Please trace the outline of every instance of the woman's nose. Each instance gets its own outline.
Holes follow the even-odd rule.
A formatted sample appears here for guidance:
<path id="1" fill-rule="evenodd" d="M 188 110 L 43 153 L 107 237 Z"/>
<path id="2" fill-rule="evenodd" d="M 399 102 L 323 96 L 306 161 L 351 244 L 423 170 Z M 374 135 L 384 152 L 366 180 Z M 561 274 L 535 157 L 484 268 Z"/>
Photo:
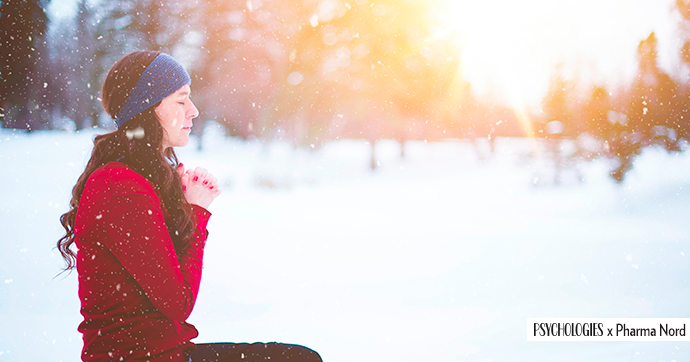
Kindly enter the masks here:
<path id="1" fill-rule="evenodd" d="M 190 100 L 191 109 L 188 112 L 188 114 L 192 119 L 198 117 L 199 113 L 198 109 L 196 107 L 192 101 Z"/>

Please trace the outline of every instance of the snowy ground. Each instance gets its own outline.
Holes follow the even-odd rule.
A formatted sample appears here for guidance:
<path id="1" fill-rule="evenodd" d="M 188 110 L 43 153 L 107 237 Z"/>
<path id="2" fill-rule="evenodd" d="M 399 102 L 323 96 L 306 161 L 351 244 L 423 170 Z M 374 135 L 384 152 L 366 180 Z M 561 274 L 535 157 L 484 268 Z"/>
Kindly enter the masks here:
<path id="1" fill-rule="evenodd" d="M 547 164 L 525 160 L 529 145 L 522 139 L 498 139 L 495 156 L 481 160 L 469 142 L 407 143 L 405 159 L 400 159 L 397 143 L 384 141 L 376 146 L 381 168 L 375 173 L 368 171 L 369 146 L 362 141 L 335 141 L 318 150 L 293 150 L 283 143 L 246 142 L 214 136 L 201 154 L 192 145 L 178 151 L 186 166 L 204 166 L 220 178 L 225 191 L 213 205 L 201 293 L 190 321 L 201 331 L 197 341 L 277 341 L 304 344 L 320 352 L 326 362 L 519 361 L 680 361 L 690 357 L 689 344 L 670 342 L 526 342 L 526 317 L 690 317 L 690 292 L 688 262 L 690 255 L 690 153 L 669 155 L 659 150 L 646 150 L 623 185 L 614 185 L 606 175 L 608 165 L 602 161 L 579 165 L 584 182 L 555 187 L 541 182 L 548 173 Z M 90 152 L 93 131 L 79 133 L 37 132 L 29 135 L 0 130 L 0 319 L 0 361 L 77 361 L 82 339 L 76 328 L 80 320 L 76 275 L 54 278 L 63 263 L 53 245 L 63 232 L 57 218 L 67 210 L 70 192 Z"/>

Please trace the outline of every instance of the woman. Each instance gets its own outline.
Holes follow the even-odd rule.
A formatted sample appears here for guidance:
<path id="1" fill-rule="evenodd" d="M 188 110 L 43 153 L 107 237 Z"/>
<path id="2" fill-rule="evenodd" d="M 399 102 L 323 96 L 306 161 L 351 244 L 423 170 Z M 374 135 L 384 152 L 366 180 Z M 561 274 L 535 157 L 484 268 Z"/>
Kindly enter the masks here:
<path id="1" fill-rule="evenodd" d="M 302 346 L 271 343 L 240 344 L 224 343 L 194 345 L 190 340 L 198 335 L 197 330 L 185 321 L 192 311 L 199 288 L 209 216 L 208 206 L 222 192 L 215 177 L 202 168 L 186 169 L 178 160 L 173 148 L 188 144 L 192 119 L 198 116 L 198 111 L 190 99 L 190 78 L 182 66 L 167 54 L 141 50 L 123 57 L 109 71 L 102 88 L 102 103 L 107 113 L 114 118 L 118 130 L 95 138 L 93 151 L 84 172 L 73 189 L 70 210 L 60 217 L 67 234 L 58 241 L 58 247 L 70 270 L 76 266 L 79 276 L 79 294 L 84 321 L 78 327 L 83 336 L 82 361 L 160 361 L 197 362 L 264 361 L 322 361 L 317 353 Z M 69 247 L 74 243 L 78 249 L 76 253 Z"/>

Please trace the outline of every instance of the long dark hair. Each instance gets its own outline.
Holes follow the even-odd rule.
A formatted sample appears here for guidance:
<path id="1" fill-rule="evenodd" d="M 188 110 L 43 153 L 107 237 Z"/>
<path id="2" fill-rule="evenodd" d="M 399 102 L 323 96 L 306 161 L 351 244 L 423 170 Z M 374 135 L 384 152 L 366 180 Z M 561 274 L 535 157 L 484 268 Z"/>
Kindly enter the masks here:
<path id="1" fill-rule="evenodd" d="M 188 246 L 195 227 L 195 222 L 190 205 L 184 197 L 181 179 L 175 168 L 180 164 L 172 147 L 162 150 L 165 131 L 159 122 L 155 113 L 157 104 L 129 120 L 116 131 L 96 136 L 91 157 L 73 189 L 70 204 L 70 210 L 60 217 L 60 221 L 67 234 L 58 240 L 57 247 L 66 263 L 65 271 L 74 269 L 76 262 L 76 254 L 70 247 L 75 240 L 74 228 L 79 202 L 87 180 L 94 171 L 109 162 L 116 161 L 124 163 L 154 184 L 169 215 L 165 220 L 170 235 L 178 254 Z M 111 117 L 115 118 L 128 95 L 145 69 L 160 53 L 152 51 L 139 51 L 128 54 L 113 65 L 102 86 L 102 103 L 105 110 Z"/>

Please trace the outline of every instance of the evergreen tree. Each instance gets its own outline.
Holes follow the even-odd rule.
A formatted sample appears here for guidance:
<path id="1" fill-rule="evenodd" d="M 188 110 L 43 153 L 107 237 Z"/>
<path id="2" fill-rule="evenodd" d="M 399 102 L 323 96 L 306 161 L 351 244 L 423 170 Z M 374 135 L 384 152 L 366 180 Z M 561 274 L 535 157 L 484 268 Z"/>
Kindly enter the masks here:
<path id="1" fill-rule="evenodd" d="M 609 120 L 609 112 L 611 111 L 611 107 L 608 93 L 604 87 L 598 86 L 593 89 L 590 99 L 585 107 L 586 127 L 587 132 L 596 138 L 604 141 L 608 140 L 611 129 L 611 123 Z"/>
<path id="2" fill-rule="evenodd" d="M 41 113 L 41 107 L 45 102 L 43 89 L 47 79 L 44 65 L 46 52 L 45 37 L 48 21 L 45 11 L 48 2 L 44 0 L 3 0 L 0 4 L 0 106 L 3 116 L 3 127 L 32 130 L 46 128 L 47 121 Z"/>
<path id="3" fill-rule="evenodd" d="M 675 103 L 673 120 L 678 140 L 683 140 L 690 141 L 690 84 L 686 81 L 679 84 L 679 97 Z M 680 25 L 682 35 L 684 43 L 681 49 L 680 59 L 685 68 L 686 72 L 690 71 L 690 1 L 686 0 L 676 0 L 676 7 L 682 18 Z"/>
<path id="4" fill-rule="evenodd" d="M 637 53 L 639 65 L 638 70 L 638 75 L 633 84 L 626 112 L 626 118 L 624 123 L 614 123 L 608 142 L 615 166 L 610 175 L 618 182 L 622 182 L 626 174 L 632 167 L 634 158 L 641 153 L 642 149 L 651 145 L 660 145 L 669 151 L 680 151 L 679 143 L 683 124 L 682 115 L 677 111 L 679 103 L 678 98 L 679 88 L 675 81 L 658 66 L 657 38 L 653 32 L 646 39 L 641 41 L 638 46 Z"/>

